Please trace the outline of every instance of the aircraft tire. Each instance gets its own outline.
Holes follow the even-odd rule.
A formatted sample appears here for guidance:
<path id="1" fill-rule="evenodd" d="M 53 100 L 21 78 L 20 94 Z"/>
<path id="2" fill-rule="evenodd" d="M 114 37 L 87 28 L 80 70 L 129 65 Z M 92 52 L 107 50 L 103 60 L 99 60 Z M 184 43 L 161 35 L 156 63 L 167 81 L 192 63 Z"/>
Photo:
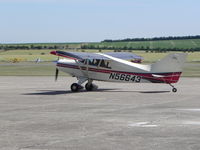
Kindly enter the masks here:
<path id="1" fill-rule="evenodd" d="M 173 92 L 177 92 L 177 89 L 175 88 L 172 89 Z"/>
<path id="2" fill-rule="evenodd" d="M 82 86 L 78 85 L 80 84 L 74 83 L 71 85 L 71 91 L 74 92 L 78 92 L 81 88 L 82 90 Z"/>
<path id="3" fill-rule="evenodd" d="M 90 84 L 86 83 L 85 88 L 87 91 L 92 91 L 93 89 L 93 84 Z"/>

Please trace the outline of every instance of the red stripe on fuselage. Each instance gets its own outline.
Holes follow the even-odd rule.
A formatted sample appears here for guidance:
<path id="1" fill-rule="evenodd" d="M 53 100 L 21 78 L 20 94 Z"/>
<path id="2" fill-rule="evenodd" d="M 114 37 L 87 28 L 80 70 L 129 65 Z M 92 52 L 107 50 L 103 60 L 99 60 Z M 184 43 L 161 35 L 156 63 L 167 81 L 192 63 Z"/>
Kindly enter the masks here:
<path id="1" fill-rule="evenodd" d="M 89 71 L 97 72 L 102 73 L 108 73 L 106 74 L 113 73 L 123 74 L 132 75 L 141 76 L 143 80 L 144 79 L 151 81 L 149 82 L 162 83 L 174 83 L 178 82 L 179 79 L 182 72 L 177 72 L 161 73 L 142 73 L 128 72 L 112 70 L 102 69 L 92 68 L 88 68 L 88 72 Z M 75 65 L 65 64 L 58 63 L 57 66 L 60 67 L 76 69 L 80 69 L 79 66 Z M 81 67 L 82 70 L 86 70 L 87 68 L 88 67 L 82 66 Z M 162 76 L 164 77 L 155 77 L 155 75 Z"/>

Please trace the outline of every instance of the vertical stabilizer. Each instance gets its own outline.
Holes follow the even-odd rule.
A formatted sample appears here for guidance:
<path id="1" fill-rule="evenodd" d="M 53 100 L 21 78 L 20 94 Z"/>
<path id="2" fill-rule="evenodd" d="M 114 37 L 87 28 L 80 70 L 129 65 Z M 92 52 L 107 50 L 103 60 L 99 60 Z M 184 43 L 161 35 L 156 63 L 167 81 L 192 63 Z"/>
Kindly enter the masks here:
<path id="1" fill-rule="evenodd" d="M 151 65 L 151 72 L 156 72 L 154 73 L 159 72 L 182 72 L 182 69 L 184 64 L 186 60 L 187 54 L 185 53 L 173 53 L 175 54 L 170 54 L 165 57 L 159 61 Z"/>

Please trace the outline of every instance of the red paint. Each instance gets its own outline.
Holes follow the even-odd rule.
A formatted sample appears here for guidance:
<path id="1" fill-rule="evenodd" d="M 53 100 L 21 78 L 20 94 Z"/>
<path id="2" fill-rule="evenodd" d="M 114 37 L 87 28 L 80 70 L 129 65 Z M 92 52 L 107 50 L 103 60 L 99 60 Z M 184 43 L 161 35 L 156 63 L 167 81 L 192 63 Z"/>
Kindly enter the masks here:
<path id="1" fill-rule="evenodd" d="M 57 55 L 56 51 L 51 51 L 50 54 L 55 55 Z"/>

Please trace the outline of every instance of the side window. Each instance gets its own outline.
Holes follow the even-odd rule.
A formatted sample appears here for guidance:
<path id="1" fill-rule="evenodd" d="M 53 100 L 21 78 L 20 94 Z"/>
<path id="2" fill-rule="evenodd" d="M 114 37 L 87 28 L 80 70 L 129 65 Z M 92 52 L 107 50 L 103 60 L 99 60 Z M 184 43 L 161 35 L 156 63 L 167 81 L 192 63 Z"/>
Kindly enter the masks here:
<path id="1" fill-rule="evenodd" d="M 85 65 L 87 65 L 87 61 L 89 65 L 94 66 L 99 66 L 104 68 L 108 68 L 111 69 L 109 61 L 105 60 L 95 59 L 86 59 L 79 61 Z"/>
<path id="2" fill-rule="evenodd" d="M 107 68 L 111 69 L 109 61 L 105 61 L 106 68 Z"/>
<path id="3" fill-rule="evenodd" d="M 79 61 L 84 64 L 88 64 L 87 63 L 86 59 Z"/>
<path id="4" fill-rule="evenodd" d="M 100 67 L 107 68 L 111 69 L 109 62 L 110 61 L 105 60 L 101 60 Z"/>
<path id="5" fill-rule="evenodd" d="M 94 62 L 95 66 L 98 66 L 100 62 L 99 58 L 98 60 L 97 58 Z"/>
<path id="6" fill-rule="evenodd" d="M 98 65 L 100 61 L 101 60 L 93 59 L 91 60 L 89 60 L 89 65 L 98 66 Z"/>
<path id="7" fill-rule="evenodd" d="M 89 65 L 94 65 L 94 60 L 92 59 L 93 60 L 89 59 Z"/>
<path id="8" fill-rule="evenodd" d="M 104 60 L 101 60 L 100 67 L 104 67 L 105 68 L 106 67 L 105 62 Z"/>

